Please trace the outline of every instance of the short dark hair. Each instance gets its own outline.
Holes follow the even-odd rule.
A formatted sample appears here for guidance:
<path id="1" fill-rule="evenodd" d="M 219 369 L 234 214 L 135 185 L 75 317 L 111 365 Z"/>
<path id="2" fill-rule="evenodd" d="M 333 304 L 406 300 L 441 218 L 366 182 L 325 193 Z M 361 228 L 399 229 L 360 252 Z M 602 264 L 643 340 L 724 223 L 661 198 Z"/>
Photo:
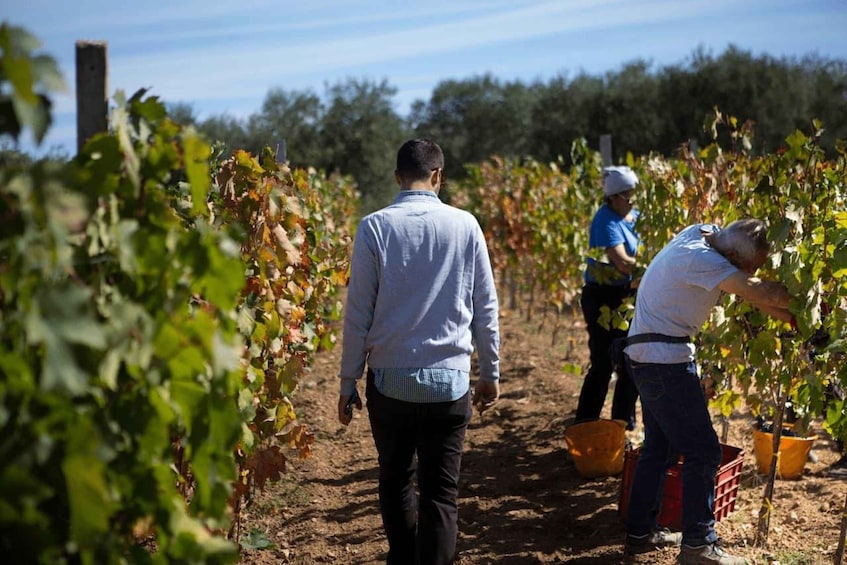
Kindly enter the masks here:
<path id="1" fill-rule="evenodd" d="M 442 150 L 434 141 L 423 138 L 407 140 L 398 150 L 396 162 L 396 172 L 402 181 L 408 183 L 428 179 L 432 171 L 436 169 L 444 169 L 444 158 Z"/>

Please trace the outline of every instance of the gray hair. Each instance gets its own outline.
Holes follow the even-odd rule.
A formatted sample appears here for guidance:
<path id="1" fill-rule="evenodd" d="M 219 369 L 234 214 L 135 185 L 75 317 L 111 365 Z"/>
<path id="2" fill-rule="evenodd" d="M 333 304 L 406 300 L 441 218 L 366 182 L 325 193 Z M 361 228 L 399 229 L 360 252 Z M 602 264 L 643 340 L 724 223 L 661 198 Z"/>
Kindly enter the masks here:
<path id="1" fill-rule="evenodd" d="M 770 253 L 770 243 L 767 238 L 767 225 L 761 220 L 748 218 L 734 221 L 725 228 L 714 234 L 715 248 L 739 267 L 733 259 L 745 264 L 753 263 L 759 255 Z"/>

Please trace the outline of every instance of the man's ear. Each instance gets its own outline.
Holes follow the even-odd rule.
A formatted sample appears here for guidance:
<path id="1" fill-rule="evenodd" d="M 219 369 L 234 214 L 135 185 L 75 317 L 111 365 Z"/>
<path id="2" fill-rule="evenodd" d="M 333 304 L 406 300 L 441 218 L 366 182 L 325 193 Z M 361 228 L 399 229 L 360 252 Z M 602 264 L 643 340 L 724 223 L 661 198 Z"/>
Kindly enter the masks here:
<path id="1" fill-rule="evenodd" d="M 437 189 L 440 185 L 443 178 L 443 168 L 435 168 L 431 173 L 430 179 L 430 183 L 432 187 Z"/>
<path id="2" fill-rule="evenodd" d="M 395 170 L 394 173 L 395 180 L 398 185 L 398 186 L 402 186 L 402 183 L 401 178 L 397 170 Z"/>

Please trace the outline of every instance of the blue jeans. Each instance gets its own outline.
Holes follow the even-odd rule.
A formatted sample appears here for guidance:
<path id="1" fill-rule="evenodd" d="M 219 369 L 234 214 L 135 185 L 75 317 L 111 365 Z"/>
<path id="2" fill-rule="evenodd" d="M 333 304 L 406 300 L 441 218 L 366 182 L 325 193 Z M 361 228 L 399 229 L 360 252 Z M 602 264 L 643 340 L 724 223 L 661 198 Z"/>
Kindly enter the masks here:
<path id="1" fill-rule="evenodd" d="M 660 508 L 666 470 L 675 464 L 680 454 L 684 457 L 682 468 L 682 505 L 683 543 L 694 547 L 716 541 L 714 512 L 715 480 L 722 456 L 722 448 L 712 425 L 706 399 L 700 384 L 696 366 L 693 362 L 676 364 L 653 364 L 634 362 L 627 355 L 626 362 L 630 375 L 640 393 L 645 438 L 635 471 L 629 502 L 627 520 L 627 533 L 636 536 L 647 534 L 657 527 L 656 521 Z"/>

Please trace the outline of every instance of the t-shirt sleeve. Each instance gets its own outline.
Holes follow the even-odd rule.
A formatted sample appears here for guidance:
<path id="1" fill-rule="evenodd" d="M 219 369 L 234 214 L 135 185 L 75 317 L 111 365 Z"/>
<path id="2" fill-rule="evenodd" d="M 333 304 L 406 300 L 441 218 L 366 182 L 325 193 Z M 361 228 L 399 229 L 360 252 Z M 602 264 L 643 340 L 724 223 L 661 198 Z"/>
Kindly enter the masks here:
<path id="1" fill-rule="evenodd" d="M 730 276 L 737 272 L 738 268 L 733 265 L 724 257 L 712 249 L 708 249 L 702 251 L 703 255 L 699 260 L 690 261 L 688 267 L 688 282 L 693 285 L 699 286 L 707 291 L 712 291 L 725 280 Z"/>
<path id="2" fill-rule="evenodd" d="M 604 229 L 604 235 L 603 239 L 606 243 L 601 246 L 607 248 L 614 247 L 625 242 L 624 238 L 621 232 L 621 226 L 616 222 L 609 222 Z"/>
<path id="3" fill-rule="evenodd" d="M 605 211 L 601 209 L 592 221 L 591 230 L 590 246 L 604 249 L 617 246 L 625 241 L 621 230 L 621 226 L 617 222 L 613 221 Z"/>

